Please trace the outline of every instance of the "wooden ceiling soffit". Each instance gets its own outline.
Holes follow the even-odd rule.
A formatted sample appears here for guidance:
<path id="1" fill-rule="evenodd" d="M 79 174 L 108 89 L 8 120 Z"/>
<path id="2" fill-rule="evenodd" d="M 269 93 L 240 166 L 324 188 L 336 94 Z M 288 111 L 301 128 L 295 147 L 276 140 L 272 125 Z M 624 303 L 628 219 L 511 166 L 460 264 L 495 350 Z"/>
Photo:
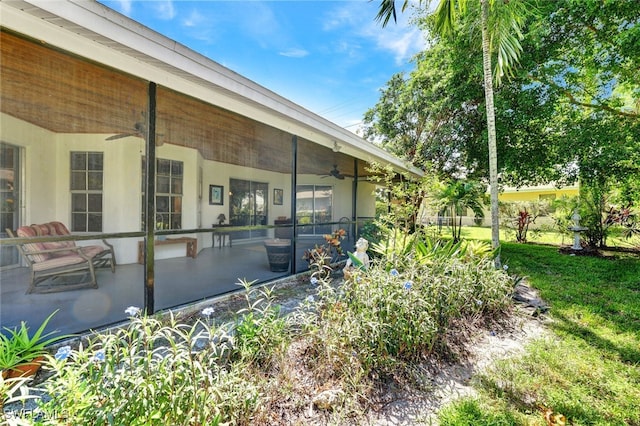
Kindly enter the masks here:
<path id="1" fill-rule="evenodd" d="M 0 34 L 0 77 L 1 91 L 0 108 L 2 112 L 53 132 L 60 133 L 110 134 L 130 132 L 135 122 L 140 120 L 147 103 L 147 82 L 75 57 L 3 31 Z"/>
<path id="2" fill-rule="evenodd" d="M 134 133 L 141 123 L 145 122 L 148 82 L 115 70 L 4 31 L 0 31 L 0 79 L 1 89 L 0 108 L 2 112 L 55 133 L 103 134 L 107 136 Z M 196 149 L 208 160 L 288 174 L 291 168 L 291 134 L 164 87 L 159 87 L 157 94 L 157 139 L 159 144 L 167 143 Z M 353 158 L 302 138 L 298 138 L 299 173 L 306 174 L 326 175 L 334 165 L 345 175 L 353 176 Z M 364 167 L 359 167 L 359 173 L 364 174 Z"/>

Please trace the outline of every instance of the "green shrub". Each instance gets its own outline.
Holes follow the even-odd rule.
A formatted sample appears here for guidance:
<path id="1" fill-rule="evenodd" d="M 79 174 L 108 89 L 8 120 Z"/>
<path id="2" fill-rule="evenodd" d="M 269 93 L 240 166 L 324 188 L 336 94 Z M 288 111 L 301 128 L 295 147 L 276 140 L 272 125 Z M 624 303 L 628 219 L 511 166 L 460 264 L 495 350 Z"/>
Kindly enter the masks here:
<path id="1" fill-rule="evenodd" d="M 491 250 L 485 245 L 477 244 L 467 247 L 459 243 L 426 243 L 418 240 L 410 251 L 406 245 L 401 245 L 404 256 L 394 263 L 399 267 L 390 269 L 385 261 L 375 262 L 367 271 L 357 270 L 339 291 L 322 282 L 320 310 L 321 321 L 312 328 L 316 350 L 317 364 L 324 366 L 324 374 L 337 377 L 364 377 L 392 371 L 408 363 L 420 361 L 436 352 L 440 353 L 447 348 L 447 339 L 453 320 L 500 313 L 508 307 L 514 282 L 503 270 L 496 270 L 493 265 Z"/>
<path id="2" fill-rule="evenodd" d="M 247 307 L 238 311 L 238 317 L 235 328 L 235 341 L 236 349 L 235 354 L 239 360 L 252 364 L 256 364 L 264 369 L 272 364 L 284 353 L 291 338 L 291 333 L 289 333 L 287 320 L 280 313 L 280 308 L 273 303 L 273 289 L 266 288 L 258 290 L 251 288 L 251 283 L 243 282 Z"/>
<path id="3" fill-rule="evenodd" d="M 53 399 L 41 405 L 44 419 L 55 419 L 62 412 L 66 417 L 62 423 L 102 425 L 114 424 L 141 425 L 158 425 L 171 424 L 190 425 L 201 424 L 214 425 L 227 421 L 246 423 L 257 403 L 259 392 L 255 384 L 243 377 L 243 365 L 228 363 L 230 353 L 234 351 L 233 339 L 224 327 L 214 327 L 201 320 L 192 325 L 180 324 L 172 315 L 167 325 L 155 318 L 136 315 L 131 317 L 129 325 L 112 333 L 100 333 L 76 350 L 64 346 L 54 357 L 49 357 L 48 368 L 55 374 L 46 383 L 46 389 Z"/>

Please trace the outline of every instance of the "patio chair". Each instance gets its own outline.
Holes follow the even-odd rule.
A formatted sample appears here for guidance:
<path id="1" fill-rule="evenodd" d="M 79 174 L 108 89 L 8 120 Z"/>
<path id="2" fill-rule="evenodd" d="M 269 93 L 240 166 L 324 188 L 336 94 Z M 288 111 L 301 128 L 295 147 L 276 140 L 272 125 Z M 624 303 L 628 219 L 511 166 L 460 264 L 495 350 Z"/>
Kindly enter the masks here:
<path id="1" fill-rule="evenodd" d="M 115 272 L 115 259 L 113 247 L 103 239 L 104 245 L 78 246 L 72 241 L 62 241 L 23 243 L 16 246 L 19 252 L 25 260 L 30 270 L 30 285 L 26 293 L 43 293 L 72 290 L 82 288 L 98 288 L 95 272 L 95 268 L 109 266 Z M 7 234 L 11 237 L 29 238 L 51 236 L 67 236 L 71 234 L 62 222 L 50 222 L 43 224 L 37 224 L 18 228 L 15 233 L 10 229 L 6 229 Z M 81 282 L 69 281 L 69 277 L 79 275 L 87 276 Z"/>

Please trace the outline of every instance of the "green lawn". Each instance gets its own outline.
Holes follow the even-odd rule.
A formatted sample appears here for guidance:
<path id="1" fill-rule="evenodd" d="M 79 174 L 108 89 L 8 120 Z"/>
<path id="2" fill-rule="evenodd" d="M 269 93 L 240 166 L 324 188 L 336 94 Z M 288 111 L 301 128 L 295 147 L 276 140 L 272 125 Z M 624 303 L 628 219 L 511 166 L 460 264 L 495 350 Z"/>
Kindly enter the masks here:
<path id="1" fill-rule="evenodd" d="M 526 277 L 531 286 L 539 289 L 541 296 L 551 307 L 549 314 L 553 321 L 551 327 L 553 338 L 532 343 L 524 357 L 499 363 L 493 370 L 477 378 L 475 385 L 482 396 L 477 399 L 466 399 L 441 411 L 441 425 L 533 425 L 560 424 L 565 417 L 568 425 L 640 425 L 640 259 L 637 255 L 614 258 L 601 258 L 561 255 L 556 247 L 527 244 L 502 243 L 502 261 L 509 266 L 509 272 Z M 489 238 L 479 232 L 483 228 L 468 228 L 467 236 L 473 234 L 483 239 Z M 547 423 L 544 418 L 545 412 L 556 416 L 557 423 Z"/>
<path id="2" fill-rule="evenodd" d="M 540 232 L 532 232 L 530 231 L 527 236 L 528 241 L 533 243 L 563 245 L 573 245 L 573 236 L 550 231 Z M 487 227 L 477 227 L 463 227 L 461 233 L 462 238 L 491 241 L 491 229 Z M 612 231 L 607 241 L 607 245 L 623 247 L 628 247 L 637 246 L 640 241 L 637 237 L 631 240 L 621 238 L 617 232 Z M 514 234 L 501 229 L 500 232 L 500 239 L 504 242 L 515 242 Z M 449 231 L 447 228 L 443 228 L 443 235 L 446 236 Z"/>

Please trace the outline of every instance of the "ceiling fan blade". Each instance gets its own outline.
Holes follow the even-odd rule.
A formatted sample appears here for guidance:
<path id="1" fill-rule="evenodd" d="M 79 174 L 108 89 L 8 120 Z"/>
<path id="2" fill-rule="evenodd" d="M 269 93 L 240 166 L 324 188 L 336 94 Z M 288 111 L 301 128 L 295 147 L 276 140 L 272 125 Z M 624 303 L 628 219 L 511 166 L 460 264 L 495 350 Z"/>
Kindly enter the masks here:
<path id="1" fill-rule="evenodd" d="M 133 127 L 133 131 L 132 132 L 116 134 L 106 138 L 105 141 L 110 141 L 119 139 L 131 136 L 142 136 L 144 133 L 144 127 L 143 123 L 139 122 L 135 122 Z"/>
<path id="2" fill-rule="evenodd" d="M 127 137 L 132 136 L 136 136 L 139 134 L 135 133 L 120 133 L 122 134 L 118 134 L 110 136 L 104 139 L 107 141 L 111 141 Z"/>

